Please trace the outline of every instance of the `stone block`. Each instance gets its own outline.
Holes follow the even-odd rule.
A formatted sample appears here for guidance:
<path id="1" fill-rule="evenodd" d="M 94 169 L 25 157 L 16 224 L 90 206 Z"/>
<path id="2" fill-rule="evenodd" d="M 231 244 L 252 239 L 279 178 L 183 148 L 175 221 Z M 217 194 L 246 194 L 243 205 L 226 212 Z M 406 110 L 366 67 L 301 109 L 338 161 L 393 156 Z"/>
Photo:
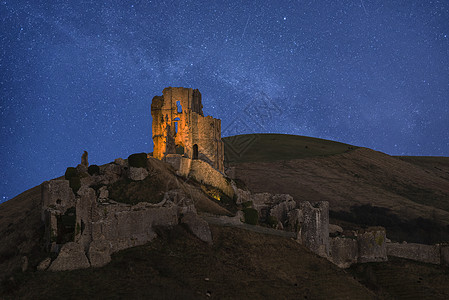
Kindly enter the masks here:
<path id="1" fill-rule="evenodd" d="M 109 242 L 105 240 L 95 240 L 90 244 L 88 254 L 89 260 L 91 264 L 92 267 L 101 267 L 107 264 L 111 261 L 111 247 L 110 242 Z"/>
<path id="2" fill-rule="evenodd" d="M 81 245 L 74 242 L 70 242 L 63 245 L 60 251 L 58 256 L 49 267 L 49 271 L 62 271 L 79 269 L 91 267 L 90 266 L 89 262 Z"/>
<path id="3" fill-rule="evenodd" d="M 189 230 L 197 237 L 201 240 L 208 243 L 212 243 L 212 237 L 210 229 L 208 223 L 204 220 L 200 218 L 197 214 L 193 213 L 187 213 L 182 217 L 181 222 L 181 223 L 186 225 Z"/>

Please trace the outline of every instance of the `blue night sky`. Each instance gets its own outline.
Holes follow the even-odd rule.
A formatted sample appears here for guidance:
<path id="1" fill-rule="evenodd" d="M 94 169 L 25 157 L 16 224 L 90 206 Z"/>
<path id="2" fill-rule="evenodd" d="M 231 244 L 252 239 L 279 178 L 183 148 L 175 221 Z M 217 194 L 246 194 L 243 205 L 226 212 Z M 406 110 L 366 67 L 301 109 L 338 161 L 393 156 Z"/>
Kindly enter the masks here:
<path id="1" fill-rule="evenodd" d="M 254 132 L 276 132 L 319 137 L 367 147 L 393 155 L 449 155 L 449 1 L 380 1 L 376 0 L 316 1 L 55 1 L 8 1 L 0 1 L 0 203 L 44 181 L 64 174 L 66 167 L 78 165 L 84 149 L 88 151 L 90 164 L 105 164 L 118 157 L 125 158 L 135 152 L 152 152 L 150 103 L 153 96 L 162 94 L 163 87 L 174 86 L 198 88 L 203 96 L 204 113 L 222 119 L 223 135 Z M 268 104 L 276 108 L 276 114 L 260 122 L 260 115 L 253 115 L 251 110 Z"/>

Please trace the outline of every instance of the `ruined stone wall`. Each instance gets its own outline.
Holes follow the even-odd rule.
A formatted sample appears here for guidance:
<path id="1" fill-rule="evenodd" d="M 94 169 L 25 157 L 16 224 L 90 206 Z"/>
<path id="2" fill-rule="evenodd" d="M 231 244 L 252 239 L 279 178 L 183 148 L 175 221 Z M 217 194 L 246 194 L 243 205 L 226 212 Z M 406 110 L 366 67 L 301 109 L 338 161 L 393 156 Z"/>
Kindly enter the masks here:
<path id="1" fill-rule="evenodd" d="M 209 244 L 212 240 L 208 224 L 197 216 L 193 200 L 186 195 L 181 189 L 166 191 L 163 200 L 156 204 L 141 202 L 135 205 L 119 203 L 109 198 L 108 188 L 120 179 L 139 181 L 155 174 L 149 174 L 148 168 L 134 168 L 129 166 L 127 162 L 122 159 L 118 159 L 111 163 L 100 167 L 100 174 L 91 175 L 84 171 L 80 171 L 77 175 L 82 177 L 81 186 L 78 190 L 72 190 L 69 184 L 69 180 L 52 180 L 42 184 L 42 217 L 46 230 L 46 243 L 50 252 L 59 253 L 53 263 L 49 257 L 43 261 L 40 270 L 50 269 L 54 271 L 103 266 L 111 260 L 111 254 L 117 251 L 149 242 L 156 237 L 155 226 L 171 226 L 182 222 L 198 238 Z M 222 179 L 226 182 L 222 174 L 205 162 L 196 160 L 196 162 L 206 165 L 210 171 L 220 175 Z M 180 158 L 185 163 L 191 159 Z"/>
<path id="2" fill-rule="evenodd" d="M 300 203 L 299 208 L 300 212 L 299 217 L 299 225 L 298 240 L 312 251 L 321 256 L 325 257 L 329 256 L 329 205 L 327 201 L 318 202 L 313 205 L 306 201 Z"/>
<path id="3" fill-rule="evenodd" d="M 429 245 L 410 243 L 387 243 L 387 255 L 391 256 L 409 259 L 422 262 L 436 264 L 440 264 L 440 245 Z"/>
<path id="4" fill-rule="evenodd" d="M 234 190 L 230 182 L 226 180 L 226 179 L 222 174 L 205 162 L 200 160 L 192 160 L 190 166 L 190 171 L 189 175 L 196 179 L 198 181 L 217 188 L 221 190 L 225 194 L 231 198 L 235 197 L 234 196 Z"/>
<path id="5" fill-rule="evenodd" d="M 163 96 L 157 96 L 152 99 L 151 112 L 153 120 L 152 126 L 154 147 L 153 156 L 158 159 L 165 159 L 167 155 L 177 153 L 189 158 L 196 158 L 195 147 L 198 147 L 198 156 L 197 158 L 207 162 L 219 171 L 224 172 L 223 159 L 224 161 L 224 150 L 223 143 L 221 139 L 221 121 L 210 116 L 204 117 L 202 109 L 201 96 L 200 92 L 189 88 L 173 87 L 163 89 Z"/>
<path id="6" fill-rule="evenodd" d="M 358 261 L 359 263 L 387 261 L 386 240 L 386 233 L 384 228 L 380 227 L 376 227 L 374 228 L 370 228 L 361 233 L 357 233 L 358 253 Z"/>

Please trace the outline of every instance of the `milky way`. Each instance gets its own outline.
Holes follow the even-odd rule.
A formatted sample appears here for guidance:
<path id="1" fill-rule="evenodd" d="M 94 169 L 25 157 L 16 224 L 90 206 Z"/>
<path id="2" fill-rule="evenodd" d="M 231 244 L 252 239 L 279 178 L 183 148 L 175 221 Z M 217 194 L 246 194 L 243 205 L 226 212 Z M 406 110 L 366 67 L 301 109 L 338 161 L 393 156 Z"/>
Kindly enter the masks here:
<path id="1" fill-rule="evenodd" d="M 325 138 L 371 148 L 393 155 L 449 155 L 449 1 L 359 1 L 185 1 L 34 1 L 0 1 L 0 62 L 0 202 L 44 181 L 64 174 L 66 167 L 78 165 L 84 149 L 88 151 L 90 164 L 102 164 L 138 152 L 152 152 L 150 107 L 152 96 L 159 95 L 166 86 L 198 87 L 202 94 L 205 113 L 221 119 L 224 134 L 259 132 L 277 132 Z M 267 118 L 254 112 L 268 103 L 275 113 Z"/>

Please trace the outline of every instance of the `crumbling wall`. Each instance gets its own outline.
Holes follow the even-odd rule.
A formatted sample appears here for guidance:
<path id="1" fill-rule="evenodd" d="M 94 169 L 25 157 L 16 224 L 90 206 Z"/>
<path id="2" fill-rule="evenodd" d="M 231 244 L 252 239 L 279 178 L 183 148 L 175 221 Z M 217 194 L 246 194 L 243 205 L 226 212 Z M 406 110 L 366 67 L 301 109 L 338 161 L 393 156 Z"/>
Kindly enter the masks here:
<path id="1" fill-rule="evenodd" d="M 297 203 L 293 199 L 293 197 L 288 194 L 277 194 L 263 193 L 249 194 L 242 190 L 239 191 L 240 203 L 245 199 L 249 199 L 252 203 L 253 208 L 257 210 L 259 215 L 259 221 L 264 222 L 270 217 L 272 217 L 279 222 L 279 226 L 283 228 L 287 225 L 288 221 L 288 216 L 289 212 L 297 207 Z"/>
<path id="2" fill-rule="evenodd" d="M 191 176 L 200 182 L 210 185 L 219 189 L 225 194 L 231 198 L 235 197 L 234 196 L 234 190 L 232 187 L 231 182 L 226 179 L 222 174 L 205 162 L 200 160 L 192 160 L 190 165 L 190 169 L 189 176 Z"/>
<path id="3" fill-rule="evenodd" d="M 329 256 L 329 212 L 329 203 L 325 201 L 314 203 L 313 207 L 309 202 L 305 201 L 299 204 L 299 223 L 298 240 L 309 249 L 320 256 L 327 257 Z"/>
<path id="4" fill-rule="evenodd" d="M 48 249 L 59 254 L 51 264 L 49 270 L 57 271 L 105 265 L 110 261 L 112 253 L 127 248 L 147 243 L 156 237 L 155 226 L 170 226 L 178 224 L 184 214 L 190 215 L 183 220 L 190 231 L 199 238 L 208 243 L 212 242 L 209 226 L 203 221 L 198 219 L 193 200 L 187 197 L 181 189 L 166 191 L 161 202 L 155 204 L 144 202 L 133 205 L 116 202 L 109 198 L 108 186 L 121 178 L 125 179 L 142 180 L 147 176 L 151 176 L 146 168 L 135 168 L 134 172 L 129 172 L 132 168 L 123 160 L 117 160 L 113 163 L 100 167 L 100 174 L 92 175 L 84 174 L 81 186 L 77 191 L 73 191 L 69 186 L 68 180 L 53 180 L 42 184 L 42 219 L 45 223 Z M 68 226 L 73 230 L 67 233 L 62 230 L 67 226 L 67 219 L 72 223 Z M 201 162 L 206 165 L 225 180 L 221 174 L 206 163 Z M 45 265 L 44 269 L 48 268 L 47 257 Z M 64 239 L 60 238 L 62 232 Z M 135 174 L 146 174 L 141 176 Z"/>
<path id="5" fill-rule="evenodd" d="M 154 96 L 151 107 L 153 138 L 154 147 L 153 156 L 158 159 L 166 159 L 169 154 L 179 154 L 191 159 L 199 159 L 205 161 L 221 172 L 224 172 L 224 147 L 221 138 L 221 121 L 210 116 L 204 117 L 202 109 L 201 96 L 200 92 L 189 88 L 175 87 L 171 87 L 163 89 L 163 96 Z"/>
<path id="6" fill-rule="evenodd" d="M 388 256 L 392 256 L 397 257 L 409 259 L 422 262 L 436 264 L 440 264 L 440 245 L 428 245 L 412 243 L 387 243 L 386 247 Z"/>
<path id="7" fill-rule="evenodd" d="M 341 268 L 349 268 L 352 264 L 357 263 L 358 257 L 358 244 L 356 238 L 342 237 L 336 237 L 330 239 L 330 251 L 329 260 Z"/>
<path id="8" fill-rule="evenodd" d="M 371 228 L 357 234 L 358 252 L 358 262 L 362 263 L 371 262 L 376 262 L 387 261 L 386 240 L 386 236 L 385 229 L 381 227 L 377 227 Z"/>

